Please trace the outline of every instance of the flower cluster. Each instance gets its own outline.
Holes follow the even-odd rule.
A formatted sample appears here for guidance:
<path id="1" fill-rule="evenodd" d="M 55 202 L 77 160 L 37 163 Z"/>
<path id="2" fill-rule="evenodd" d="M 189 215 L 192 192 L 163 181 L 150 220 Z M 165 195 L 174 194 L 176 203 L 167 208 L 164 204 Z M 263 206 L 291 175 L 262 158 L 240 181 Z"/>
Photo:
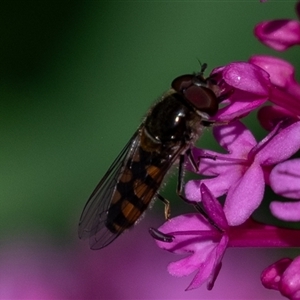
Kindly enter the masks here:
<path id="1" fill-rule="evenodd" d="M 271 188 L 275 194 L 281 196 L 280 200 L 274 199 L 270 205 L 270 212 L 277 218 L 286 222 L 300 222 L 300 158 L 296 158 L 300 151 L 300 85 L 295 79 L 295 68 L 288 62 L 276 57 L 255 55 L 246 62 L 236 62 L 214 69 L 211 74 L 223 94 L 228 94 L 228 98 L 222 102 L 219 110 L 214 119 L 219 126 L 214 126 L 213 133 L 216 140 L 226 153 L 220 153 L 206 149 L 192 148 L 192 155 L 199 164 L 196 172 L 194 165 L 187 163 L 187 169 L 202 176 L 198 179 L 190 181 L 186 184 L 185 191 L 186 198 L 196 204 L 199 213 L 178 216 L 168 221 L 157 230 L 151 232 L 160 248 L 179 254 L 191 254 L 186 257 L 169 265 L 168 270 L 174 276 L 184 276 L 196 271 L 196 275 L 187 289 L 195 289 L 207 281 L 207 288 L 211 289 L 221 268 L 221 261 L 227 247 L 300 247 L 300 230 L 292 229 L 284 229 L 277 226 L 259 224 L 252 219 L 253 212 L 259 207 L 264 200 L 266 187 Z M 300 256 L 294 259 L 285 258 L 266 268 L 261 275 L 261 281 L 265 287 L 277 290 L 290 299 L 300 299 Z M 254 31 L 256 37 L 264 44 L 278 51 L 300 44 L 300 22 L 295 20 L 275 20 L 263 22 L 257 25 Z M 242 118 L 257 109 L 258 122 L 268 133 L 261 141 L 257 141 L 250 130 L 242 122 Z M 295 7 L 300 17 L 300 0 Z"/>

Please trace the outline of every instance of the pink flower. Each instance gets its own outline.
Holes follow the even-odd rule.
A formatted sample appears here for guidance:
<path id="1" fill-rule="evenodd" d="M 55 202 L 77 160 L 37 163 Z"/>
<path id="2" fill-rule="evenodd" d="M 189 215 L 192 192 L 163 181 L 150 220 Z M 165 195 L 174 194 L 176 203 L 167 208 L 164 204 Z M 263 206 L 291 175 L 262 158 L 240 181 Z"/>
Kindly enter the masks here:
<path id="1" fill-rule="evenodd" d="M 300 299 L 300 257 L 298 257 L 293 260 L 288 258 L 284 258 L 276 262 L 264 270 L 261 275 L 261 280 L 263 284 L 266 288 L 278 290 L 282 293 L 281 294 L 293 300 Z"/>
<path id="2" fill-rule="evenodd" d="M 257 38 L 264 44 L 274 49 L 279 51 L 283 51 L 295 45 L 300 45 L 300 22 L 293 20 L 281 19 L 283 20 L 266 21 L 259 23 L 255 28 L 254 33 Z"/>
<path id="3" fill-rule="evenodd" d="M 250 57 L 249 61 L 267 71 L 270 76 L 271 85 L 270 86 L 270 96 L 269 101 L 273 103 L 274 107 L 263 107 L 260 111 L 258 117 L 263 127 L 269 130 L 273 128 L 279 121 L 288 117 L 293 120 L 296 120 L 300 114 L 300 84 L 295 79 L 295 68 L 289 63 L 281 59 L 269 56 L 256 56 L 258 55 Z"/>
<path id="4" fill-rule="evenodd" d="M 207 288 L 211 289 L 221 268 L 221 261 L 227 247 L 298 247 L 300 243 L 300 231 L 259 224 L 251 220 L 252 213 L 262 204 L 266 184 L 270 186 L 274 192 L 289 199 L 285 202 L 273 201 L 270 206 L 273 215 L 285 221 L 300 221 L 300 215 L 300 159 L 291 159 L 291 155 L 299 154 L 300 144 L 300 85 L 295 78 L 295 69 L 289 62 L 270 56 L 255 55 L 247 62 L 236 62 L 214 69 L 209 78 L 213 86 L 217 85 L 220 96 L 220 107 L 213 119 L 217 125 L 213 130 L 215 138 L 226 153 L 194 148 L 192 150 L 192 159 L 186 161 L 187 168 L 193 172 L 197 171 L 201 178 L 186 183 L 185 192 L 186 196 L 201 214 L 192 214 L 179 216 L 167 222 L 156 231 L 152 229 L 152 234 L 159 247 L 174 253 L 190 255 L 169 265 L 168 269 L 171 274 L 177 276 L 187 275 L 195 271 L 196 275 L 187 289 L 193 289 L 207 282 Z M 300 259 L 284 260 L 273 265 L 263 272 L 262 281 L 265 286 L 279 291 L 290 299 L 300 299 Z M 275 20 L 258 24 L 255 29 L 255 34 L 264 44 L 281 51 L 300 44 L 300 22 L 293 20 Z M 250 113 L 259 107 L 258 118 L 260 124 L 270 132 L 263 140 L 257 142 L 250 130 L 238 120 Z M 300 15 L 300 0 L 295 8 Z M 214 197 L 223 197 L 221 203 Z M 262 106 L 267 101 L 271 102 L 269 106 Z"/>
<path id="5" fill-rule="evenodd" d="M 280 219 L 287 221 L 300 221 L 300 187 L 299 183 L 300 179 L 300 159 L 293 159 L 286 161 L 279 164 L 274 167 L 270 175 L 270 184 L 274 192 L 287 198 L 296 199 L 299 201 L 291 201 L 285 202 L 277 201 L 273 201 L 270 206 L 271 211 L 273 215 Z"/>
<path id="6" fill-rule="evenodd" d="M 224 211 L 228 222 L 232 227 L 241 224 L 247 220 L 262 201 L 264 193 L 264 188 L 266 181 L 268 182 L 269 173 L 274 165 L 288 158 L 300 149 L 300 121 L 284 128 L 282 122 L 260 142 L 257 143 L 251 132 L 241 123 L 237 121 L 225 126 L 218 126 L 214 128 L 214 134 L 216 139 L 219 143 L 228 153 L 223 154 L 208 150 L 194 149 L 192 154 L 196 159 L 200 157 L 199 164 L 199 174 L 212 177 L 208 179 L 198 180 L 194 180 L 187 182 L 185 191 L 187 198 L 193 201 L 200 201 L 201 197 L 199 190 L 201 183 L 205 183 L 215 196 L 217 197 L 227 194 L 224 206 Z M 190 170 L 193 170 L 192 166 L 188 166 Z"/>
<path id="7" fill-rule="evenodd" d="M 300 22 L 295 20 L 282 19 L 280 20 L 265 21 L 260 23 L 255 27 L 254 32 L 255 36 L 264 44 L 274 49 L 279 51 L 283 51 L 295 45 L 300 45 Z M 299 3 L 297 3 L 296 9 L 298 12 Z"/>
<path id="8" fill-rule="evenodd" d="M 267 101 L 269 97 L 270 82 L 268 73 L 253 64 L 244 62 L 234 62 L 222 67 L 217 68 L 213 70 L 210 76 L 219 86 L 221 95 L 229 94 L 226 100 L 222 101 L 222 106 L 214 117 L 215 120 L 220 121 L 229 121 L 246 115 Z"/>
<path id="9" fill-rule="evenodd" d="M 213 288 L 214 283 L 221 269 L 222 261 L 223 256 L 227 247 L 274 247 L 295 246 L 300 245 L 299 233 L 293 231 L 288 229 L 282 229 L 271 226 L 262 225 L 249 220 L 241 226 L 229 227 L 225 214 L 222 207 L 218 201 L 203 183 L 200 187 L 203 208 L 201 209 L 207 217 L 206 219 L 202 214 L 187 214 L 176 217 L 168 221 L 160 227 L 158 231 L 151 230 L 153 238 L 156 238 L 156 242 L 159 247 L 172 253 L 183 255 L 190 254 L 179 261 L 170 263 L 168 267 L 169 273 L 174 276 L 180 277 L 188 275 L 196 271 L 196 275 L 186 290 L 196 289 L 206 282 L 209 290 Z M 285 238 L 278 238 L 281 236 Z"/>
<path id="10" fill-rule="evenodd" d="M 203 205 L 208 214 L 219 228 L 213 226 L 200 214 L 192 214 L 182 215 L 172 219 L 160 227 L 159 230 L 174 237 L 173 241 L 167 243 L 160 241 L 156 241 L 157 245 L 161 248 L 177 254 L 185 254 L 190 253 L 192 254 L 178 261 L 169 264 L 168 268 L 169 274 L 180 277 L 191 274 L 192 272 L 197 271 L 196 275 L 186 290 L 196 289 L 208 280 L 207 288 L 212 289 L 215 280 L 221 267 L 221 261 L 228 243 L 228 237 L 224 231 L 228 228 L 227 220 L 220 204 L 212 195 L 205 185 L 201 185 L 201 191 L 203 198 Z"/>

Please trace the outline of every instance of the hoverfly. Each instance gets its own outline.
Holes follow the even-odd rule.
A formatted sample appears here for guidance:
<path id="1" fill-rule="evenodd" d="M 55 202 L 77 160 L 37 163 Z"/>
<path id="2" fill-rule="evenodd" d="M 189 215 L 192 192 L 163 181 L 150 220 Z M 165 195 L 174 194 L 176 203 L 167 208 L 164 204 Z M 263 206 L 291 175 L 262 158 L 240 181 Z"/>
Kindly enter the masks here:
<path id="1" fill-rule="evenodd" d="M 179 163 L 179 177 L 177 191 L 180 195 L 182 188 L 183 167 L 186 157 L 190 160 L 193 166 L 197 169 L 195 161 L 191 153 L 191 149 L 201 134 L 204 126 L 210 126 L 213 122 L 208 119 L 217 112 L 220 98 L 218 87 L 212 78 L 204 78 L 203 74 L 207 64 L 203 64 L 199 73 L 182 75 L 174 79 L 170 88 L 148 112 L 144 120 L 108 170 L 87 201 L 80 218 L 78 235 L 80 239 L 89 239 L 90 249 L 100 249 L 108 245 L 127 229 L 135 223 L 147 208 L 152 200 L 156 197 L 164 201 L 166 205 L 165 215 L 168 215 L 168 201 L 157 193 L 165 176 L 174 164 Z"/>

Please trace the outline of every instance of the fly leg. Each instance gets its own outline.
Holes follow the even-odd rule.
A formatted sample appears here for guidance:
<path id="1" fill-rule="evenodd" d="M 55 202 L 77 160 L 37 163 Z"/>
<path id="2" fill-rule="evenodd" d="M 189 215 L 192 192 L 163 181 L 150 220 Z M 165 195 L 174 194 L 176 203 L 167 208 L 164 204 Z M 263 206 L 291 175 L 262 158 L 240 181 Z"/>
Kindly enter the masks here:
<path id="1" fill-rule="evenodd" d="M 179 169 L 178 176 L 177 189 L 177 193 L 180 198 L 186 202 L 190 204 L 193 204 L 196 210 L 201 213 L 204 218 L 213 226 L 219 230 L 220 230 L 213 220 L 212 220 L 206 212 L 201 202 L 193 201 L 192 201 L 188 199 L 183 195 L 184 175 L 184 171 L 185 157 L 187 156 L 191 163 L 191 164 L 196 171 L 198 171 L 198 167 L 195 160 L 194 156 L 192 154 L 191 149 L 187 150 L 185 154 L 180 156 Z"/>
<path id="2" fill-rule="evenodd" d="M 174 237 L 174 236 L 167 234 L 164 233 L 150 226 L 149 231 L 150 234 L 154 239 L 165 242 L 170 243 L 173 241 Z M 168 220 L 169 220 L 170 216 L 170 205 L 169 201 L 159 194 L 157 194 L 157 198 L 163 202 L 165 206 L 164 215 L 165 213 L 165 219 Z"/>
<path id="3" fill-rule="evenodd" d="M 152 227 L 150 227 L 149 230 L 150 235 L 157 240 L 164 242 L 170 243 L 174 240 L 174 236 L 167 234 L 163 233 L 157 229 L 156 229 Z"/>
<path id="4" fill-rule="evenodd" d="M 215 227 L 219 230 L 216 224 L 211 219 L 206 212 L 202 206 L 201 202 L 192 201 L 188 200 L 183 194 L 184 176 L 184 171 L 185 157 L 187 156 L 191 164 L 196 171 L 198 171 L 198 166 L 192 153 L 189 148 L 184 155 L 180 155 L 179 167 L 178 176 L 177 187 L 176 191 L 180 198 L 189 204 L 193 204 L 196 210 L 202 214 L 205 219 L 207 219 L 210 224 Z M 174 236 L 167 234 L 162 232 L 157 229 L 150 227 L 149 232 L 154 239 L 165 242 L 170 243 L 174 240 Z M 170 219 L 170 205 L 169 201 L 159 194 L 157 194 L 157 198 L 163 202 L 165 206 L 165 212 L 164 210 L 166 220 Z"/>
<path id="5" fill-rule="evenodd" d="M 161 195 L 159 194 L 157 194 L 157 198 L 162 201 L 165 206 L 164 213 L 166 221 L 167 220 L 171 219 L 170 218 L 171 213 L 170 210 L 170 202 L 165 198 Z"/>
<path id="6" fill-rule="evenodd" d="M 198 167 L 194 158 L 192 154 L 190 149 L 189 148 L 186 152 L 186 154 L 180 155 L 179 165 L 178 174 L 177 187 L 176 191 L 179 197 L 186 202 L 187 202 L 190 204 L 196 205 L 197 203 L 196 201 L 192 201 L 187 199 L 183 194 L 184 178 L 184 173 L 185 157 L 187 156 L 189 159 L 193 167 L 196 171 L 198 171 Z"/>
<path id="7" fill-rule="evenodd" d="M 178 176 L 177 187 L 176 191 L 180 198 L 189 203 L 189 204 L 193 203 L 196 207 L 197 206 L 198 202 L 193 202 L 185 198 L 182 191 L 183 191 L 184 176 L 184 172 L 185 156 L 187 156 L 196 172 L 198 169 L 197 163 L 194 158 L 194 157 L 191 152 L 191 149 L 188 149 L 184 155 L 180 155 L 179 167 Z M 162 201 L 165 206 L 164 213 L 166 221 L 167 220 L 169 220 L 171 214 L 170 209 L 170 202 L 160 194 L 157 194 L 157 198 L 161 201 Z"/>

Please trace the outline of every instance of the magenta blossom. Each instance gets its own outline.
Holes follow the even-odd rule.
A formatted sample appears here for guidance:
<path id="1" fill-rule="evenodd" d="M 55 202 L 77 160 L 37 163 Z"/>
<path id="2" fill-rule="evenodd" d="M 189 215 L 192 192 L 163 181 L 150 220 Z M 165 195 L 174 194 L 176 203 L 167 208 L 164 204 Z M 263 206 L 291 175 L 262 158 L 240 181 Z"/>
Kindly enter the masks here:
<path id="1" fill-rule="evenodd" d="M 270 91 L 270 96 L 269 101 L 275 105 L 272 107 L 262 107 L 258 116 L 263 127 L 269 130 L 275 126 L 277 122 L 288 117 L 292 119 L 299 119 L 300 111 L 300 84 L 295 79 L 295 68 L 289 63 L 281 59 L 269 56 L 256 56 L 251 57 L 248 61 L 260 67 L 269 73 L 271 82 Z"/>
<path id="2" fill-rule="evenodd" d="M 269 96 L 269 88 L 271 86 L 268 73 L 254 64 L 243 62 L 234 62 L 222 67 L 217 68 L 212 71 L 210 77 L 214 79 L 219 86 L 221 95 L 228 95 L 225 101 L 222 102 L 222 106 L 214 117 L 215 120 L 220 121 L 228 121 L 245 116 L 268 100 Z"/>
<path id="3" fill-rule="evenodd" d="M 274 49 L 279 51 L 283 51 L 295 45 L 300 45 L 300 22 L 295 20 L 282 19 L 280 20 L 265 21 L 260 23 L 255 27 L 254 32 L 255 36 L 264 44 Z M 299 3 L 297 3 L 296 9 L 298 13 L 299 18 Z"/>
<path id="4" fill-rule="evenodd" d="M 270 206 L 271 211 L 273 215 L 280 219 L 287 221 L 300 221 L 300 183 L 299 185 L 300 177 L 300 159 L 293 159 L 281 163 L 275 166 L 272 171 L 270 175 L 270 184 L 274 192 L 287 198 L 296 199 L 299 201 L 289 201 L 285 202 L 277 201 L 273 201 Z"/>
<path id="5" fill-rule="evenodd" d="M 268 183 L 269 172 L 275 164 L 285 160 L 299 150 L 300 146 L 300 122 L 297 122 L 287 127 L 282 128 L 282 122 L 260 142 L 258 144 L 251 133 L 241 122 L 237 121 L 225 126 L 218 126 L 214 128 L 214 135 L 219 144 L 227 151 L 227 155 L 207 150 L 193 149 L 193 154 L 195 158 L 201 158 L 199 161 L 199 174 L 212 177 L 208 179 L 198 180 L 193 180 L 188 182 L 185 189 L 187 198 L 193 201 L 201 201 L 201 196 L 198 189 L 203 181 L 217 198 L 227 193 L 224 209 L 225 214 L 229 224 L 233 226 L 241 224 L 247 220 L 259 205 L 263 199 L 265 183 Z M 191 166 L 188 167 L 193 170 Z"/>
<path id="6" fill-rule="evenodd" d="M 300 299 L 300 257 L 293 260 L 288 258 L 284 258 L 276 262 L 264 270 L 261 275 L 261 280 L 263 284 L 266 288 L 278 290 L 282 293 L 281 294 L 291 299 Z"/>
<path id="7" fill-rule="evenodd" d="M 221 267 L 221 260 L 228 243 L 228 236 L 224 232 L 228 227 L 227 221 L 221 206 L 219 202 L 214 198 L 205 185 L 201 185 L 201 191 L 203 198 L 203 206 L 208 209 L 208 214 L 212 219 L 220 228 L 213 227 L 201 214 L 192 214 L 182 215 L 172 219 L 159 228 L 161 232 L 171 235 L 175 237 L 173 242 L 167 243 L 160 241 L 156 241 L 159 247 L 178 254 L 192 253 L 193 254 L 177 262 L 169 264 L 168 268 L 169 274 L 180 277 L 188 275 L 197 270 L 197 274 L 186 290 L 190 290 L 201 286 L 204 282 L 208 281 L 207 288 L 212 289 L 215 280 Z"/>
<path id="8" fill-rule="evenodd" d="M 178 261 L 169 264 L 168 268 L 169 274 L 179 277 L 188 275 L 196 271 L 196 275 L 186 290 L 197 288 L 207 281 L 207 289 L 212 289 L 218 274 L 221 268 L 221 261 L 227 247 L 274 247 L 295 246 L 300 245 L 299 232 L 296 237 L 294 230 L 282 229 L 271 226 L 262 225 L 249 220 L 241 226 L 231 227 L 229 226 L 224 212 L 222 207 L 218 201 L 204 184 L 201 184 L 200 189 L 202 197 L 202 201 L 203 209 L 206 213 L 208 220 L 201 214 L 187 214 L 176 217 L 168 221 L 158 229 L 169 238 L 164 241 L 160 240 L 156 240 L 157 245 L 162 249 L 179 254 L 188 254 L 190 255 Z M 279 240 L 279 236 L 285 237 Z"/>
<path id="9" fill-rule="evenodd" d="M 264 200 L 266 184 L 270 186 L 276 194 L 286 197 L 288 201 L 273 201 L 270 206 L 272 214 L 283 221 L 300 221 L 300 161 L 299 157 L 300 149 L 300 85 L 295 78 L 295 68 L 287 61 L 274 57 L 263 55 L 254 55 L 247 62 L 235 62 L 214 69 L 209 78 L 213 84 L 217 85 L 216 91 L 220 92 L 220 109 L 213 118 L 216 124 L 213 129 L 214 137 L 226 153 L 219 153 L 214 151 L 194 148 L 191 149 L 192 154 L 186 162 L 188 169 L 201 175 L 199 179 L 190 181 L 186 184 L 185 195 L 196 207 L 201 214 L 182 215 L 168 221 L 151 235 L 157 240 L 158 246 L 171 252 L 187 255 L 182 259 L 169 265 L 168 270 L 172 275 L 182 276 L 197 272 L 188 289 L 193 289 L 207 282 L 207 288 L 211 289 L 221 268 L 221 261 L 227 247 L 300 247 L 300 231 L 259 224 L 251 220 L 251 216 Z M 288 259 L 273 265 L 265 270 L 261 277 L 262 282 L 265 287 L 277 290 L 290 299 L 300 299 L 300 257 L 293 261 Z M 255 34 L 264 44 L 281 51 L 300 44 L 300 22 L 292 20 L 276 20 L 269 22 L 262 22 L 255 28 Z M 258 108 L 258 122 L 269 132 L 263 140 L 257 142 L 252 132 L 241 123 L 241 118 L 251 113 Z M 300 0 L 295 8 L 300 16 Z M 223 195 L 222 202 L 215 198 Z M 265 106 L 268 100 L 270 105 Z"/>

